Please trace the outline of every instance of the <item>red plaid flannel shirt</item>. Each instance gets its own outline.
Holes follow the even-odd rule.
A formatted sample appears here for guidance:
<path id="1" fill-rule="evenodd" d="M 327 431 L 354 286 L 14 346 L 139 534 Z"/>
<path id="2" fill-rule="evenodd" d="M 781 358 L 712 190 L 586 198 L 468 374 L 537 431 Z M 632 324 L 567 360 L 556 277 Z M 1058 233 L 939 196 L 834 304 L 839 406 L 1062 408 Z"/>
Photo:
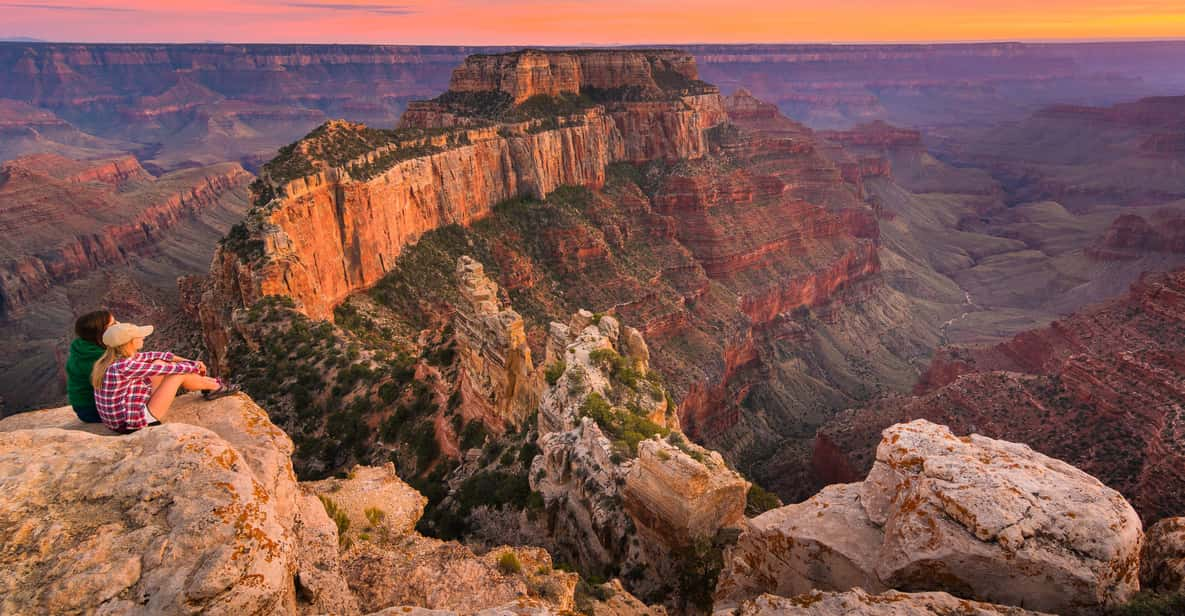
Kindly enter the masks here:
<path id="1" fill-rule="evenodd" d="M 141 352 L 131 357 L 115 361 L 106 370 L 100 387 L 95 390 L 96 407 L 103 424 L 114 431 L 125 432 L 142 428 L 148 423 L 145 412 L 152 392 L 150 377 L 159 375 L 196 373 L 200 370 L 195 362 L 188 361 L 162 364 L 152 364 L 156 360 L 173 361 L 174 355 L 169 352 Z"/>

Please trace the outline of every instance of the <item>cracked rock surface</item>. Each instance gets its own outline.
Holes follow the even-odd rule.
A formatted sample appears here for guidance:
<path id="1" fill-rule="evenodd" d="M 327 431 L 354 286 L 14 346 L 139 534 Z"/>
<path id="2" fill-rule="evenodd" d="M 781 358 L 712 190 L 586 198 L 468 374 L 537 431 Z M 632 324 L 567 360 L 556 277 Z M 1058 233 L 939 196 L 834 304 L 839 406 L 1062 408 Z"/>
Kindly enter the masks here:
<path id="1" fill-rule="evenodd" d="M 1142 528 L 1136 513 L 1121 495 L 1075 467 L 1032 451 L 1028 446 L 978 436 L 956 437 L 945 427 L 919 420 L 885 429 L 872 471 L 863 483 L 832 486 L 805 502 L 768 512 L 754 519 L 752 528 L 728 554 L 716 595 L 728 607 L 765 592 L 792 594 L 812 589 L 844 591 L 858 585 L 873 590 L 888 588 L 911 591 L 945 591 L 961 597 L 1059 613 L 1077 613 L 1123 602 L 1139 589 L 1138 573 Z"/>
<path id="2" fill-rule="evenodd" d="M 943 592 L 905 593 L 890 591 L 877 595 L 858 588 L 842 593 L 815 591 L 790 598 L 766 594 L 746 601 L 737 608 L 717 611 L 714 616 L 837 616 L 858 614 L 862 616 L 1041 616 L 1042 613 L 1014 607 L 964 600 Z"/>
<path id="3" fill-rule="evenodd" d="M 1141 557 L 1141 569 L 1140 574 L 1141 584 L 1144 589 L 1162 593 L 1185 592 L 1185 517 L 1164 518 L 1151 527 L 1146 536 Z"/>

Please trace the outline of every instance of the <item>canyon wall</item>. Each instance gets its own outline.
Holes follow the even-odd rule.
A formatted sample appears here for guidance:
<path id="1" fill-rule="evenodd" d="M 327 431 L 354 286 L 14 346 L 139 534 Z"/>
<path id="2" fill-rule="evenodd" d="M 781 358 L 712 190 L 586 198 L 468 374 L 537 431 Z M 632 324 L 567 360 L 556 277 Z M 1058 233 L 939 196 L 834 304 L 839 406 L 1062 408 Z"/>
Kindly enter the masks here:
<path id="1" fill-rule="evenodd" d="M 181 221 L 216 203 L 225 194 L 250 182 L 250 175 L 234 163 L 177 172 L 156 179 L 144 171 L 132 156 L 92 161 L 75 161 L 52 155 L 38 155 L 10 161 L 0 168 L 0 197 L 7 205 L 0 214 L 0 228 L 7 229 L 0 254 L 0 317 L 10 317 L 53 286 L 149 252 Z"/>
<path id="2" fill-rule="evenodd" d="M 683 53 L 694 57 L 704 78 L 729 90 L 744 86 L 810 124 L 847 125 L 875 119 L 915 125 L 952 120 L 954 114 L 982 118 L 1058 102 L 1054 84 L 1074 93 L 1085 104 L 1097 104 L 1160 90 L 1164 94 L 1183 86 L 1176 70 L 1185 48 L 1177 41 L 1099 44 L 835 45 L 700 45 L 685 47 Z M 9 98 L 56 110 L 72 123 L 111 124 L 123 111 L 139 108 L 141 98 L 156 97 L 186 80 L 227 99 L 318 110 L 330 116 L 370 122 L 393 121 L 408 100 L 433 95 L 447 86 L 449 73 L 471 54 L 495 54 L 512 50 L 498 47 L 337 45 L 147 45 L 34 43 L 0 42 L 0 90 Z M 463 87 L 485 89 L 493 74 L 475 63 L 463 70 Z M 531 84 L 535 67 L 524 65 L 511 75 L 498 73 L 498 82 Z M 612 74 L 614 83 L 647 77 L 623 70 Z M 564 79 L 572 80 L 584 60 L 569 62 Z M 688 65 L 675 59 L 668 65 L 676 73 Z M 612 52 L 592 52 L 612 63 Z"/>
<path id="3" fill-rule="evenodd" d="M 915 397 L 892 397 L 843 413 L 820 430 L 815 442 L 815 472 L 831 481 L 851 481 L 870 466 L 878 431 L 895 422 L 917 418 L 945 422 L 959 433 L 970 432 L 1028 441 L 1037 451 L 1062 458 L 1091 473 L 1125 496 L 1148 524 L 1185 508 L 1185 451 L 1180 408 L 1185 402 L 1179 344 L 1185 331 L 1185 270 L 1142 275 L 1127 295 L 1084 310 L 991 347 L 941 349 L 918 384 Z"/>

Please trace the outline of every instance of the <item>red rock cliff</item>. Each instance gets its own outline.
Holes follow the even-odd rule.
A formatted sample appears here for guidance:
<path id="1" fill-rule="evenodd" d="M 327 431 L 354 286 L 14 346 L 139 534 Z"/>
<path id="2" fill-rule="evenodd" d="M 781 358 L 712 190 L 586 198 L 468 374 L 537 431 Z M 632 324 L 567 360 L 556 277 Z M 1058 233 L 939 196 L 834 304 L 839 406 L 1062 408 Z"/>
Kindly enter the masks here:
<path id="1" fill-rule="evenodd" d="M 450 95 L 418 106 L 403 119 L 401 136 L 421 136 L 381 146 L 347 160 L 332 159 L 337 147 L 363 141 L 375 132 L 356 124 L 330 123 L 293 148 L 310 159 L 313 173 L 294 177 L 274 163 L 262 173 L 277 197 L 248 218 L 249 241 L 260 253 L 238 250 L 241 265 L 231 267 L 226 249 L 215 258 L 215 292 L 241 306 L 252 298 L 275 294 L 292 297 L 302 311 L 314 318 L 329 319 L 336 304 L 353 291 L 370 286 L 390 270 L 401 251 L 427 231 L 449 224 L 467 224 L 488 214 L 498 202 L 525 195 L 543 198 L 563 184 L 598 188 L 604 183 L 606 166 L 614 161 L 701 158 L 706 152 L 705 129 L 725 119 L 716 89 L 695 81 L 694 64 L 686 54 L 641 52 L 544 53 L 525 52 L 500 56 L 477 56 L 458 69 Z M 562 108 L 564 115 L 528 115 L 511 106 L 499 118 L 485 115 L 464 97 L 480 88 L 495 87 L 521 98 L 594 85 L 599 88 L 636 86 L 646 76 L 653 88 L 642 100 L 610 100 L 601 104 L 584 103 L 578 109 Z M 208 333 L 226 329 L 226 318 L 210 319 L 204 328 Z M 688 88 L 672 90 L 671 83 Z M 448 104 L 459 97 L 463 104 Z"/>

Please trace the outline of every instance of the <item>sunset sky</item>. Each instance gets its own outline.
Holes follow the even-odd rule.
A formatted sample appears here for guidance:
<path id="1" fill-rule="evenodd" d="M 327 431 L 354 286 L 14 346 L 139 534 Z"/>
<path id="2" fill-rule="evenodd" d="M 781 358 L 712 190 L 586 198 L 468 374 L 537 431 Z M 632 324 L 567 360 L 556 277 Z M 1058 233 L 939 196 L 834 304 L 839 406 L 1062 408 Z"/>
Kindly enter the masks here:
<path id="1" fill-rule="evenodd" d="M 528 0 L 451 0 L 386 2 L 314 0 L 207 0 L 199 3 L 162 0 L 72 0 L 0 2 L 0 37 L 29 37 L 54 41 L 105 42 L 262 42 L 557 45 L 595 45 L 655 43 L 846 42 L 1185 38 L 1185 0 L 1043 0 L 903 0 L 791 0 L 767 3 L 690 0 L 598 0 L 555 2 Z"/>

